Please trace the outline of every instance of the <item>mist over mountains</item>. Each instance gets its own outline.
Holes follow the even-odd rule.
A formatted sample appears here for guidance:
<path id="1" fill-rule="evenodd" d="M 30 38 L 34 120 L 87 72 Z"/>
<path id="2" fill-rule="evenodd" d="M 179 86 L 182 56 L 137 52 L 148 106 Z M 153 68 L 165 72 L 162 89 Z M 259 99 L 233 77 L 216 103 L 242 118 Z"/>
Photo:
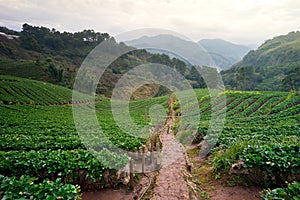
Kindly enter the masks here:
<path id="1" fill-rule="evenodd" d="M 143 36 L 135 40 L 125 41 L 126 44 L 138 48 L 142 48 L 146 49 L 151 52 L 156 53 L 166 54 L 172 57 L 176 57 L 182 60 L 191 65 L 210 66 L 216 67 L 219 70 L 223 70 L 228 68 L 234 64 L 242 59 L 244 55 L 251 50 L 249 47 L 242 45 L 234 44 L 230 42 L 220 39 L 205 39 L 201 40 L 197 43 L 191 41 L 185 40 L 175 36 L 168 34 L 162 34 L 164 35 L 150 36 Z"/>
<path id="2" fill-rule="evenodd" d="M 209 66 L 213 66 L 214 62 L 206 51 L 201 46 L 194 42 L 185 40 L 175 36 L 168 34 L 161 34 L 163 35 L 150 36 L 152 37 L 147 36 L 143 36 L 137 39 L 129 41 L 124 41 L 127 45 L 148 50 L 154 53 L 166 54 L 172 57 L 176 57 L 185 61 L 187 64 L 192 65 Z"/>
<path id="3" fill-rule="evenodd" d="M 221 39 L 203 39 L 198 42 L 198 44 L 199 44 L 206 49 L 206 50 L 212 58 L 217 66 L 222 70 L 227 69 L 237 62 L 241 60 L 251 49 L 248 47 L 244 45 L 235 44 Z"/>
<path id="4" fill-rule="evenodd" d="M 45 27 L 40 27 L 24 24 L 23 30 L 19 32 L 2 27 L 0 29 L 0 73 L 48 82 L 72 88 L 76 73 L 82 62 L 91 50 L 104 40 L 110 40 L 117 46 L 134 50 L 130 54 L 122 56 L 111 64 L 110 68 L 106 71 L 97 88 L 97 92 L 101 94 L 110 95 L 115 82 L 125 73 L 135 66 L 146 63 L 157 63 L 169 66 L 184 76 L 194 88 L 201 88 L 206 87 L 204 80 L 194 66 L 200 66 L 211 73 L 217 68 L 221 73 L 226 88 L 244 90 L 268 90 L 287 91 L 291 89 L 299 90 L 300 84 L 299 78 L 300 74 L 300 35 L 299 31 L 293 32 L 266 40 L 261 46 L 254 50 L 244 45 L 239 45 L 220 39 L 203 39 L 197 43 L 167 34 L 152 36 L 143 36 L 137 39 L 118 43 L 114 38 L 107 33 L 100 33 L 89 30 L 73 33 L 61 32 Z M 165 90 L 156 85 L 148 87 L 148 91 L 164 94 Z"/>

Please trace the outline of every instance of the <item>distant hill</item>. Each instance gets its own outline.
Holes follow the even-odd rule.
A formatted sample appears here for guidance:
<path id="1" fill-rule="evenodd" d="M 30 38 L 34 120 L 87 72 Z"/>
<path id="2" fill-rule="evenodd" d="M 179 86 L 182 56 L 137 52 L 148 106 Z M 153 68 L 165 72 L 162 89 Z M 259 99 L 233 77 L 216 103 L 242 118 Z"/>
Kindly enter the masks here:
<path id="1" fill-rule="evenodd" d="M 82 62 L 89 53 L 100 43 L 105 40 L 109 40 L 116 48 L 129 49 L 129 53 L 121 56 L 111 63 L 101 78 L 97 86 L 96 93 L 110 96 L 115 85 L 122 76 L 124 74 L 136 66 L 147 63 L 157 63 L 166 65 L 171 67 L 188 79 L 195 88 L 206 87 L 203 79 L 195 77 L 197 75 L 193 69 L 181 60 L 173 56 L 170 57 L 166 54 L 154 54 L 142 49 L 138 50 L 123 43 L 117 43 L 113 37 L 106 33 L 99 33 L 92 30 L 85 30 L 73 33 L 65 32 L 61 32 L 45 27 L 41 27 L 24 24 L 22 31 L 18 32 L 0 26 L 0 74 L 14 76 L 47 82 L 67 87 L 72 89 L 77 72 Z M 155 84 L 151 84 L 143 87 L 133 94 L 132 98 L 139 98 L 163 95 L 170 91 Z M 191 49 L 195 49 L 198 45 L 191 42 L 183 41 L 183 43 Z M 194 56 L 199 56 L 195 50 Z M 125 93 L 129 88 L 124 88 Z M 179 39 L 173 38 L 175 42 Z M 168 51 L 163 53 L 169 53 Z"/>
<path id="2" fill-rule="evenodd" d="M 9 75 L 38 80 L 52 83 L 72 88 L 74 78 L 81 63 L 87 55 L 96 45 L 105 40 L 112 38 L 106 33 L 100 33 L 89 30 L 74 33 L 64 32 L 62 33 L 58 31 L 44 27 L 33 26 L 28 24 L 23 24 L 22 31 L 19 32 L 8 29 L 4 27 L 0 27 L 0 71 L 2 75 Z"/>
<path id="3" fill-rule="evenodd" d="M 137 39 L 129 41 L 123 41 L 128 45 L 133 46 L 137 48 L 142 48 L 154 53 L 166 54 L 172 57 L 175 57 L 185 61 L 185 62 L 190 65 L 210 66 L 214 65 L 211 58 L 206 51 L 194 42 L 185 40 L 175 36 L 168 34 L 162 34 L 155 36 L 148 37 L 150 36 L 143 36 Z"/>
<path id="4" fill-rule="evenodd" d="M 266 41 L 255 51 L 250 51 L 239 64 L 238 62 L 236 66 L 253 66 L 255 67 L 260 66 L 264 66 L 281 65 L 292 62 L 296 62 L 300 61 L 299 50 L 300 52 L 300 32 L 299 31 L 295 32 L 290 32 L 289 34 L 285 35 L 278 36 Z"/>
<path id="5" fill-rule="evenodd" d="M 197 42 L 202 46 L 203 46 L 210 55 L 218 67 L 223 70 L 228 68 L 234 64 L 242 59 L 244 55 L 245 55 L 251 50 L 249 47 L 242 45 L 235 44 L 221 39 L 204 39 Z"/>
<path id="6" fill-rule="evenodd" d="M 295 32 L 291 32 L 286 35 L 277 36 L 264 42 L 256 51 L 252 50 L 239 62 L 229 69 L 222 72 L 224 82 L 227 87 L 232 89 L 255 90 L 282 90 L 287 91 L 291 89 L 298 90 L 300 86 L 300 31 Z"/>

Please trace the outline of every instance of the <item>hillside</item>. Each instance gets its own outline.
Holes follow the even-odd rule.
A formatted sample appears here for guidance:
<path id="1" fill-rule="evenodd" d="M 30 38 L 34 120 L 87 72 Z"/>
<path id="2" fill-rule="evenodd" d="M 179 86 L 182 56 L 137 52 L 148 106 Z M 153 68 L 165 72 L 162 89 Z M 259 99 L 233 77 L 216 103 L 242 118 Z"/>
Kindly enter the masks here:
<path id="1" fill-rule="evenodd" d="M 76 74 L 82 62 L 91 50 L 104 40 L 109 40 L 117 48 L 123 48 L 128 49 L 129 53 L 120 57 L 111 63 L 104 73 L 100 80 L 96 90 L 97 94 L 102 94 L 110 96 L 115 85 L 121 76 L 136 66 L 147 63 L 157 63 L 166 65 L 171 67 L 186 77 L 196 89 L 197 88 L 206 86 L 202 78 L 194 78 L 195 74 L 189 65 L 176 57 L 163 54 L 151 53 L 145 50 L 138 50 L 123 43 L 117 43 L 114 38 L 106 33 L 99 33 L 92 30 L 84 30 L 80 32 L 71 33 L 67 32 L 61 32 L 45 27 L 40 27 L 24 24 L 21 32 L 10 30 L 4 27 L 0 27 L 0 64 L 0 73 L 3 75 L 8 75 L 32 79 L 72 88 L 75 80 Z M 154 96 L 166 94 L 169 91 L 155 84 L 150 84 L 135 92 L 132 98 L 137 98 Z M 184 40 L 180 40 L 192 50 L 195 44 Z M 193 52 L 194 58 L 200 54 Z M 177 37 L 172 39 L 178 41 Z"/>
<path id="2" fill-rule="evenodd" d="M 64 87 L 55 85 L 48 83 L 32 80 L 10 76 L 6 76 L 0 75 L 0 103 L 11 105 L 12 104 L 23 104 L 46 105 L 55 105 L 73 103 L 80 103 L 78 102 L 72 102 L 72 90 Z M 77 98 L 82 102 L 88 102 L 94 99 L 90 96 L 78 93 Z"/>
<path id="3" fill-rule="evenodd" d="M 86 56 L 97 44 L 106 39 L 111 37 L 105 33 L 96 33 L 91 30 L 86 30 L 74 33 L 64 32 L 62 33 L 53 29 L 51 30 L 46 27 L 40 27 L 24 24 L 21 32 L 10 30 L 4 27 L 0 27 L 0 54 L 0 71 L 2 75 L 10 75 L 53 83 L 71 88 L 76 71 Z M 85 38 L 90 38 L 90 40 L 86 40 Z M 15 35 L 17 37 L 11 37 Z"/>
<path id="4" fill-rule="evenodd" d="M 237 62 L 241 60 L 242 60 L 243 56 L 247 54 L 250 50 L 250 48 L 246 46 L 242 45 L 235 44 L 221 39 L 203 39 L 198 42 L 201 46 L 205 48 L 212 58 L 217 66 L 221 69 L 223 70 L 228 68 Z"/>
<path id="5" fill-rule="evenodd" d="M 255 67 L 264 66 L 283 65 L 287 63 L 294 62 L 300 62 L 299 50 L 300 52 L 300 32 L 298 31 L 296 32 L 291 32 L 286 35 L 277 36 L 272 39 L 267 40 L 255 51 L 250 51 L 243 59 L 240 63 L 237 63 L 237 66 L 253 66 Z"/>
<path id="6" fill-rule="evenodd" d="M 242 61 L 236 64 L 231 68 L 222 72 L 223 79 L 227 88 L 247 90 L 275 90 L 288 91 L 291 89 L 298 90 L 300 86 L 299 76 L 300 72 L 300 31 L 295 32 L 291 32 L 286 35 L 278 36 L 266 41 L 255 51 L 251 51 L 244 57 Z"/>

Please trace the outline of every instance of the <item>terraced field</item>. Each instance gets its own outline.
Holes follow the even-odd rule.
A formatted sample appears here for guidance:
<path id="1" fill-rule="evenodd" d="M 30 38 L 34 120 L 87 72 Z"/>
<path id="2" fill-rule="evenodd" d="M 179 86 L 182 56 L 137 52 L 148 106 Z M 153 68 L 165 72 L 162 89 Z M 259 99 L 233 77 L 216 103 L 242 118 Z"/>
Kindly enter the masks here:
<path id="1" fill-rule="evenodd" d="M 2 103 L 7 104 L 23 104 L 46 105 L 54 105 L 72 103 L 72 91 L 69 89 L 55 85 L 45 83 L 26 79 L 9 76 L 5 76 L 1 75 L 0 78 L 0 99 Z M 85 102 L 89 102 L 95 100 L 91 96 L 85 95 L 78 93 L 77 98 L 79 102 L 75 102 L 73 103 Z"/>
<path id="2" fill-rule="evenodd" d="M 254 92 L 226 91 L 226 94 L 220 95 L 215 102 L 219 102 L 225 99 L 221 96 L 226 95 L 226 105 L 227 109 L 226 116 L 226 120 L 222 133 L 219 137 L 216 145 L 211 154 L 214 170 L 226 174 L 233 165 L 240 170 L 236 170 L 248 179 L 266 187 L 271 188 L 280 186 L 285 187 L 287 182 L 299 181 L 300 159 L 300 96 L 295 93 L 265 92 Z M 199 101 L 200 109 L 203 108 L 201 113 L 200 126 L 198 130 L 198 134 L 195 140 L 196 143 L 200 142 L 205 135 L 209 127 L 207 122 L 210 120 L 212 107 L 218 110 L 218 103 L 211 104 L 207 99 L 203 98 Z M 264 195 L 265 199 L 292 199 L 296 196 L 299 197 L 300 188 L 294 184 L 292 192 L 283 194 L 276 196 L 274 191 Z"/>
<path id="3" fill-rule="evenodd" d="M 1 178 L 0 195 L 2 199 L 17 199 L 21 198 L 28 199 L 32 198 L 37 199 L 56 199 L 62 197 L 65 199 L 74 199 L 78 198 L 80 194 L 80 190 L 77 185 L 84 189 L 88 183 L 94 182 L 94 185 L 101 183 L 105 170 L 114 171 L 110 168 L 109 163 L 113 162 L 115 167 L 123 168 L 128 162 L 128 156 L 107 151 L 101 148 L 106 145 L 99 140 L 93 141 L 92 146 L 99 151 L 92 154 L 88 151 L 81 141 L 77 133 L 73 118 L 72 110 L 72 106 L 64 103 L 71 102 L 72 91 L 61 87 L 34 81 L 10 77 L 2 76 L 1 89 L 2 96 L 1 97 L 2 102 L 8 100 L 13 103 L 6 104 L 0 103 L 0 110 L 1 113 L 0 120 L 1 127 L 0 132 L 0 170 Z M 90 101 L 89 97 L 85 99 L 86 95 L 82 95 L 82 102 L 89 102 L 90 110 L 95 106 L 98 119 L 106 137 L 115 145 L 124 150 L 138 150 L 147 140 L 143 138 L 138 138 L 123 132 L 114 121 L 110 107 L 110 100 L 108 99 L 99 97 L 97 102 Z M 166 97 L 161 98 L 151 99 L 130 102 L 131 114 L 134 121 L 141 125 L 150 123 L 150 118 L 145 118 L 145 111 L 154 104 L 162 103 L 166 106 Z M 4 93 L 5 90 L 15 92 Z M 52 190 L 58 191 L 52 194 Z"/>
<path id="4" fill-rule="evenodd" d="M 114 162 L 121 168 L 128 164 L 128 156 L 102 149 L 107 145 L 105 141 L 91 139 L 91 145 L 94 150 L 93 155 L 86 149 L 76 131 L 72 110 L 72 90 L 49 84 L 14 77 L 0 76 L 0 122 L 1 126 L 0 133 L 0 198 L 8 199 L 78 199 L 80 195 L 80 189 L 88 188 L 87 185 L 104 184 L 104 173 L 108 170 L 113 171 L 109 163 Z M 196 90 L 200 112 L 200 125 L 193 143 L 200 143 L 205 138 L 212 112 L 227 108 L 225 125 L 216 145 L 211 153 L 215 171 L 228 171 L 231 165 L 240 161 L 244 169 L 256 169 L 269 174 L 270 179 L 260 180 L 262 184 L 267 183 L 271 186 L 285 186 L 285 181 L 291 182 L 299 178 L 298 174 L 300 167 L 300 96 L 295 93 L 227 91 L 212 102 L 206 90 Z M 81 95 L 82 102 L 88 103 L 87 109 L 96 109 L 96 116 L 106 138 L 112 143 L 122 149 L 136 151 L 140 149 L 147 142 L 147 138 L 139 138 L 120 128 L 114 120 L 109 99 L 98 97 L 96 102 L 87 95 Z M 161 109 L 153 106 L 160 104 L 167 115 L 168 97 L 163 97 L 131 101 L 129 105 L 130 115 L 137 127 L 151 124 L 160 119 L 155 109 Z M 182 115 L 193 110 L 181 108 Z M 298 184 L 291 185 L 293 191 L 299 190 Z M 265 197 L 272 196 L 274 192 L 269 192 Z M 92 132 L 92 128 L 86 130 Z"/>

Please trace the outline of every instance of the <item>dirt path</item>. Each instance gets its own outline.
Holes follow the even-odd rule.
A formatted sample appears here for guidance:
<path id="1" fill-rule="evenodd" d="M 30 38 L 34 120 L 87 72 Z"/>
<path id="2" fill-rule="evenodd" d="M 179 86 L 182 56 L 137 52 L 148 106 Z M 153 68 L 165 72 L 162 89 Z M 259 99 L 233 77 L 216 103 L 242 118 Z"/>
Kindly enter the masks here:
<path id="1" fill-rule="evenodd" d="M 173 132 L 170 127 L 173 125 L 175 118 L 169 117 L 166 123 L 165 127 L 162 131 L 160 135 L 160 139 L 162 143 L 163 161 L 162 159 L 163 168 L 159 172 L 154 190 L 154 194 L 151 200 L 177 200 L 175 199 L 182 200 L 189 199 L 189 193 L 185 179 L 182 172 L 186 171 L 185 152 L 184 147 L 180 143 L 176 141 Z M 172 98 L 170 98 L 169 106 L 173 104 Z M 175 116 L 172 109 L 169 116 Z"/>
<path id="2" fill-rule="evenodd" d="M 259 194 L 262 188 L 254 186 L 240 186 L 238 185 L 229 187 L 226 183 L 229 181 L 229 177 L 224 177 L 224 181 L 217 180 L 211 176 L 212 167 L 207 158 L 202 159 L 198 157 L 199 150 L 195 151 L 195 153 L 186 153 L 200 147 L 198 145 L 192 146 L 186 149 L 175 139 L 174 134 L 171 128 L 175 121 L 175 111 L 170 109 L 171 111 L 163 129 L 160 132 L 160 140 L 162 143 L 162 154 L 163 152 L 162 168 L 157 172 L 148 172 L 147 176 L 151 176 L 152 183 L 156 183 L 149 188 L 148 179 L 146 176 L 141 175 L 141 179 L 139 183 L 136 183 L 134 191 L 130 192 L 126 191 L 123 189 L 118 190 L 106 189 L 96 192 L 84 192 L 82 200 L 104 200 L 108 199 L 113 200 L 121 200 L 140 199 L 144 190 L 146 194 L 142 199 L 159 200 L 179 200 L 196 199 L 203 200 L 207 199 L 214 200 L 251 200 L 260 199 Z M 190 173 L 187 171 L 186 164 L 186 155 L 192 166 Z M 173 104 L 173 100 L 171 97 L 169 101 L 169 106 Z M 198 183 L 192 183 L 195 179 Z M 193 189 L 189 191 L 188 186 Z"/>
<path id="3" fill-rule="evenodd" d="M 82 198 L 84 200 L 108 200 L 106 199 L 113 200 L 131 200 L 133 199 L 133 195 L 132 193 L 128 193 L 124 190 L 120 189 L 121 190 L 104 189 L 100 191 L 95 191 L 87 192 L 83 193 Z"/>

